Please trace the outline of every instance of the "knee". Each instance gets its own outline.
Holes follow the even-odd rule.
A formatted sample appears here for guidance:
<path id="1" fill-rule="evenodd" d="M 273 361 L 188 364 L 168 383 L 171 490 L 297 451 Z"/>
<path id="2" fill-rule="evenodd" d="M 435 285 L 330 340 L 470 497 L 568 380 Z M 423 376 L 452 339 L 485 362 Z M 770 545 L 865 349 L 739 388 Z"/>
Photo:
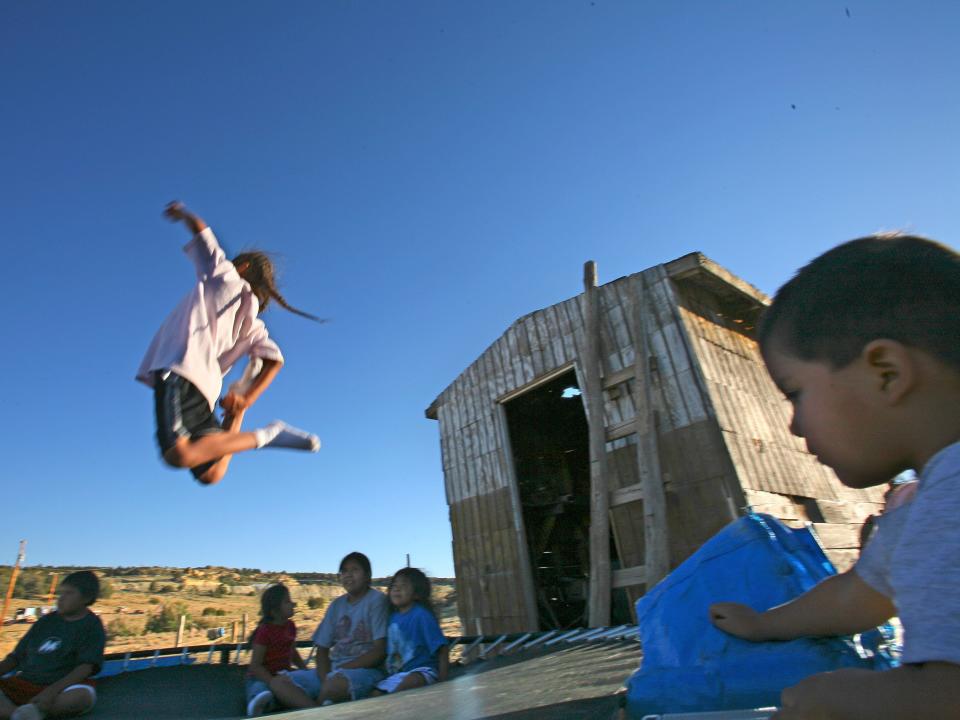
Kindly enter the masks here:
<path id="1" fill-rule="evenodd" d="M 186 438 L 180 438 L 177 443 L 164 452 L 163 457 L 164 461 L 170 466 L 180 468 L 191 467 L 194 463 L 191 462 L 193 458 L 189 442 Z"/>
<path id="2" fill-rule="evenodd" d="M 217 464 L 209 469 L 203 474 L 196 478 L 198 482 L 204 485 L 212 485 L 216 484 L 224 477 L 226 470 L 221 464 Z"/>

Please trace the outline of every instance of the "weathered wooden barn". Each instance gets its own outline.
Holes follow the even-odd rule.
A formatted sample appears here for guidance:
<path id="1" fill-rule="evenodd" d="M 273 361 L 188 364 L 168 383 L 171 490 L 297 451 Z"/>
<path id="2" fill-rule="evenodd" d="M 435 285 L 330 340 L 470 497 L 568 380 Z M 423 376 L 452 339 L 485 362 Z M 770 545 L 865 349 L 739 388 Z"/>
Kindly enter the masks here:
<path id="1" fill-rule="evenodd" d="M 451 520 L 459 605 L 465 633 L 489 633 L 629 622 L 634 599 L 730 521 L 750 510 L 769 513 L 788 522 L 811 522 L 833 562 L 845 569 L 857 554 L 859 527 L 882 504 L 882 488 L 859 491 L 846 488 L 788 430 L 791 410 L 766 373 L 754 337 L 755 323 L 769 298 L 701 254 L 694 253 L 598 287 L 590 262 L 583 294 L 520 318 L 433 401 L 425 415 L 439 421 L 443 470 Z"/>

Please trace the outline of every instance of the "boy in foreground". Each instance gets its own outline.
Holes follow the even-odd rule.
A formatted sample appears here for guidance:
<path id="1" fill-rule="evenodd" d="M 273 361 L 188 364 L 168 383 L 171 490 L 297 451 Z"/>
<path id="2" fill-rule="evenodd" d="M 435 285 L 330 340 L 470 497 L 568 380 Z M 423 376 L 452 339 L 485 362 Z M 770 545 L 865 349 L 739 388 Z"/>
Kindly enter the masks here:
<path id="1" fill-rule="evenodd" d="M 778 292 L 759 329 L 760 349 L 773 380 L 793 406 L 792 433 L 806 439 L 808 451 L 833 469 L 842 483 L 855 489 L 881 485 L 909 467 L 921 474 L 914 499 L 882 516 L 873 537 L 853 569 L 829 578 L 795 600 L 761 613 L 739 603 L 716 603 L 709 610 L 714 625 L 731 634 L 754 642 L 863 632 L 898 614 L 904 629 L 903 666 L 882 672 L 848 669 L 814 675 L 783 691 L 777 720 L 890 719 L 960 718 L 960 481 L 960 255 L 947 247 L 919 237 L 895 235 L 862 238 L 839 246 L 812 261 Z"/>
<path id="2" fill-rule="evenodd" d="M 0 679 L 0 719 L 27 720 L 41 720 L 46 717 L 63 717 L 84 713 L 93 707 L 96 697 L 92 676 L 98 672 L 102 664 L 105 644 L 105 633 L 100 619 L 88 609 L 99 595 L 99 581 L 92 571 L 78 571 L 68 575 L 60 584 L 56 611 L 41 618 L 21 639 L 11 654 L 0 662 L 0 676 L 16 670 L 13 676 Z"/>

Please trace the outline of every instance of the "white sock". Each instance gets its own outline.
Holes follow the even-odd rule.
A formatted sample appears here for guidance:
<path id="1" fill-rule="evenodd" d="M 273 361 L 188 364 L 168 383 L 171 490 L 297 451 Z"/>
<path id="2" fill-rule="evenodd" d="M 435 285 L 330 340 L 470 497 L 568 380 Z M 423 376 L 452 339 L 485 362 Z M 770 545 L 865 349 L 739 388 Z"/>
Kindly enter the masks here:
<path id="1" fill-rule="evenodd" d="M 320 448 L 320 439 L 315 435 L 291 426 L 279 420 L 271 423 L 262 429 L 254 430 L 258 448 L 267 447 L 296 449 L 317 452 Z"/>

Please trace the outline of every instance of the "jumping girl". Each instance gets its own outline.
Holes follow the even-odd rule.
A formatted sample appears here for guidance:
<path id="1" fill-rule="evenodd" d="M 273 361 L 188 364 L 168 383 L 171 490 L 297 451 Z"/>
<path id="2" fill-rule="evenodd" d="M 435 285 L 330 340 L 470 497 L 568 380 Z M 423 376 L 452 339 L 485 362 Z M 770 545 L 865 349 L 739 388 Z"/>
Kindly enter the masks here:
<path id="1" fill-rule="evenodd" d="M 308 667 L 295 647 L 296 628 L 292 619 L 296 605 L 292 600 L 288 588 L 282 584 L 276 584 L 267 588 L 261 596 L 261 620 L 251 637 L 252 652 L 246 680 L 247 716 L 252 717 L 259 716 L 274 708 L 278 700 L 281 706 L 306 707 L 312 705 L 311 699 L 289 680 L 285 672 L 295 666 L 300 669 Z"/>
<path id="2" fill-rule="evenodd" d="M 447 641 L 440 628 L 431 603 L 431 584 L 429 579 L 420 569 L 407 567 L 398 571 L 390 581 L 388 592 L 393 609 L 388 628 L 386 668 L 388 677 L 376 685 L 376 694 L 392 693 L 424 686 L 446 680 L 449 662 L 449 650 Z"/>
<path id="3" fill-rule="evenodd" d="M 319 438 L 278 421 L 251 432 L 240 432 L 243 416 L 275 378 L 283 363 L 282 354 L 258 316 L 272 299 L 287 310 L 322 323 L 318 318 L 291 307 L 275 288 L 273 264 L 263 252 L 246 252 L 228 261 L 211 229 L 180 202 L 171 202 L 163 213 L 173 222 L 183 221 L 193 237 L 183 249 L 195 266 L 198 279 L 193 289 L 164 321 L 148 349 L 135 378 L 154 389 L 158 441 L 165 462 L 174 467 L 188 467 L 199 482 L 212 485 L 222 479 L 234 453 L 265 447 L 288 448 L 317 452 L 320 448 Z M 233 385 L 219 403 L 225 412 L 222 424 L 213 413 L 222 388 L 222 379 L 243 356 L 250 358 L 243 380 Z"/>

